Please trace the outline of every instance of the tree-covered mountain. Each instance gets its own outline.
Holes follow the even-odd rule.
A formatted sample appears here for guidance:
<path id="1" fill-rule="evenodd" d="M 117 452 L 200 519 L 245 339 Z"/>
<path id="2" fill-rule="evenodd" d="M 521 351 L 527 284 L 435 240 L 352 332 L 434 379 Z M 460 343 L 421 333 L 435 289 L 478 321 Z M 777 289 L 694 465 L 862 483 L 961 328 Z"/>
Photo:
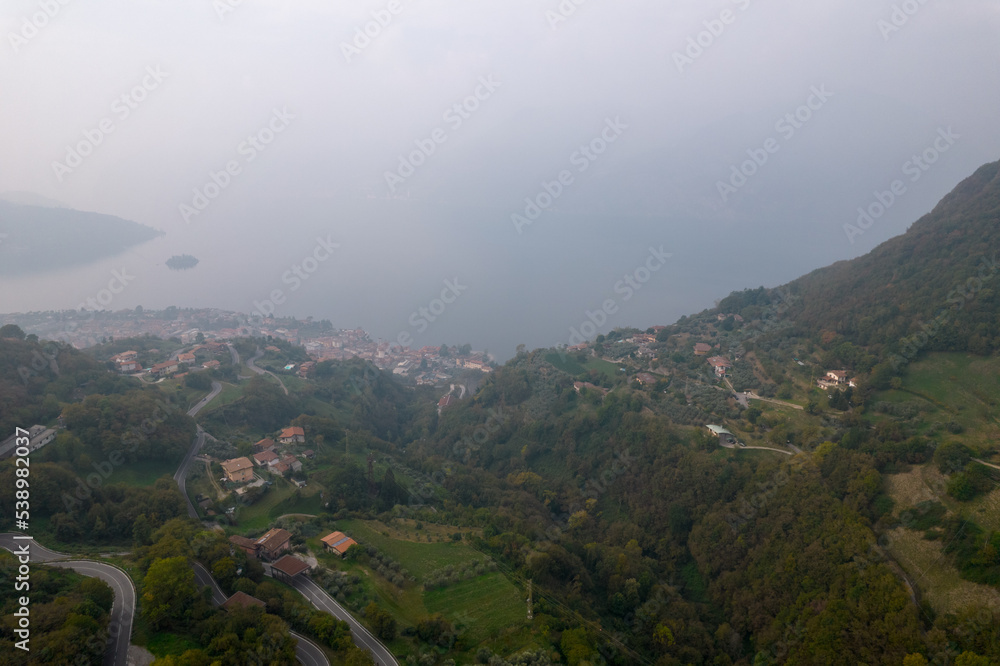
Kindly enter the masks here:
<path id="1" fill-rule="evenodd" d="M 1000 349 L 1000 324 L 996 316 L 1000 303 L 1000 293 L 996 286 L 1000 264 L 1000 161 L 984 165 L 947 195 L 934 209 L 911 226 L 906 233 L 886 241 L 864 256 L 820 269 L 787 284 L 783 290 L 797 298 L 788 315 L 798 323 L 813 330 L 835 333 L 850 341 L 889 356 L 898 355 L 910 361 L 918 349 L 968 351 L 979 354 Z M 734 304 L 724 301 L 719 306 L 730 307 Z"/>
<path id="2" fill-rule="evenodd" d="M 86 264 L 115 255 L 131 247 L 159 236 L 162 232 L 137 223 L 113 216 L 70 209 L 17 204 L 0 200 L 0 275 L 21 275 Z"/>

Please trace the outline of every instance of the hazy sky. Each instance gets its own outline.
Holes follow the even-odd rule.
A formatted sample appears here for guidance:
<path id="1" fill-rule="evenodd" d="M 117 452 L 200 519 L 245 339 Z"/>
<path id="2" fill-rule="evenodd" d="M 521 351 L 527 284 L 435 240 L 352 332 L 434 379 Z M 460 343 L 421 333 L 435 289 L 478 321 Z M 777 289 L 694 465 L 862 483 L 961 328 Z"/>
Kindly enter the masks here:
<path id="1" fill-rule="evenodd" d="M 287 297 L 278 314 L 318 315 L 392 339 L 402 330 L 423 335 L 409 320 L 456 278 L 468 287 L 416 343 L 471 342 L 506 357 L 519 341 L 534 346 L 557 344 L 609 298 L 617 307 L 605 326 L 665 324 L 738 288 L 776 285 L 830 262 L 855 256 L 898 234 L 981 164 L 1000 159 L 1000 4 L 994 0 L 849 0 L 833 3 L 745 0 L 686 2 L 380 0 L 345 3 L 273 0 L 6 0 L 0 7 L 0 122 L 6 129 L 0 159 L 0 191 L 30 191 L 81 209 L 116 215 L 167 231 L 166 236 L 100 268 L 1 284 L 0 311 L 72 307 L 101 287 L 111 266 L 126 262 L 139 277 L 112 307 L 212 305 L 247 311 L 277 288 Z M 298 288 L 282 275 L 317 250 L 318 236 L 339 245 Z M 646 266 L 652 248 L 672 254 L 628 300 L 618 282 Z M 180 251 L 197 255 L 203 265 L 184 275 L 162 271 L 162 260 Z M 877 212 L 886 203 L 887 212 L 855 231 L 859 206 Z M 525 198 L 547 206 L 536 218 Z"/>

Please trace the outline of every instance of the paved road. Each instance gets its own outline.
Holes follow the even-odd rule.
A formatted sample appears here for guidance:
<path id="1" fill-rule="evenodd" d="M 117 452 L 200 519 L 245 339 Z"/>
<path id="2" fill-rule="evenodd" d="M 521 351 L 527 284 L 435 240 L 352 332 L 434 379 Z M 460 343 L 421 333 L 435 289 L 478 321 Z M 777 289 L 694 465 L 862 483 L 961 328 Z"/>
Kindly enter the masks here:
<path id="1" fill-rule="evenodd" d="M 25 543 L 29 544 L 31 561 L 71 569 L 85 576 L 100 578 L 109 584 L 114 592 L 114 598 L 110 616 L 109 629 L 111 637 L 103 662 L 104 666 L 128 666 L 128 651 L 135 612 L 136 591 L 130 578 L 124 571 L 108 564 L 89 561 L 67 560 L 69 556 L 43 547 L 32 540 L 28 541 L 15 539 L 13 534 L 0 534 L 0 546 L 13 552 Z"/>
<path id="2" fill-rule="evenodd" d="M 208 570 L 200 562 L 194 562 L 193 567 L 197 583 L 201 586 L 211 588 L 212 592 L 212 603 L 218 607 L 229 598 L 221 589 Z"/>
<path id="3" fill-rule="evenodd" d="M 275 378 L 279 383 L 285 394 L 288 395 L 289 391 L 279 376 L 267 370 L 260 368 L 254 364 L 255 360 L 263 355 L 263 351 L 258 348 L 255 356 L 247 360 L 246 366 L 258 374 L 267 374 Z"/>
<path id="4" fill-rule="evenodd" d="M 238 366 L 240 362 L 240 356 L 238 352 L 235 348 L 231 343 L 227 343 L 227 346 L 230 352 L 233 366 Z"/>
<path id="5" fill-rule="evenodd" d="M 292 586 L 306 597 L 317 609 L 329 613 L 335 617 L 346 622 L 350 625 L 352 636 L 356 645 L 369 651 L 378 666 L 398 666 L 398 663 L 388 649 L 345 609 L 317 584 L 303 574 L 293 580 Z M 270 576 L 270 565 L 264 564 L 265 572 Z"/>
<path id="6" fill-rule="evenodd" d="M 222 388 L 221 383 L 213 381 L 212 384 L 212 390 L 193 407 L 187 412 L 188 416 L 195 417 L 199 411 L 205 407 L 210 402 L 221 392 Z"/>
<path id="7" fill-rule="evenodd" d="M 199 516 L 197 511 L 186 492 L 186 479 L 192 462 L 204 444 L 207 434 L 199 424 L 196 436 L 192 445 L 173 477 L 177 484 L 188 505 L 189 516 L 197 520 Z M 188 412 L 188 416 L 195 417 L 197 413 L 221 392 L 222 386 L 219 382 L 213 382 L 211 392 L 207 395 Z"/>
<path id="8" fill-rule="evenodd" d="M 296 656 L 300 662 L 306 666 L 330 666 L 330 663 L 322 649 L 306 637 L 290 631 L 290 635 L 297 640 L 296 651 Z"/>
<path id="9" fill-rule="evenodd" d="M 198 512 L 186 491 L 186 480 L 189 469 L 194 459 L 204 444 L 207 434 L 199 425 L 197 428 L 197 435 L 191 448 L 186 455 L 173 478 L 177 483 L 181 493 L 184 497 L 188 505 L 188 511 L 190 518 L 199 519 Z"/>
<path id="10" fill-rule="evenodd" d="M 306 666 L 330 666 L 328 659 L 320 647 L 305 637 L 290 631 L 293 638 L 297 639 L 296 654 L 299 661 Z M 198 562 L 194 562 L 193 567 L 197 583 L 204 587 L 209 587 L 212 592 L 212 603 L 218 607 L 228 598 L 208 570 Z"/>

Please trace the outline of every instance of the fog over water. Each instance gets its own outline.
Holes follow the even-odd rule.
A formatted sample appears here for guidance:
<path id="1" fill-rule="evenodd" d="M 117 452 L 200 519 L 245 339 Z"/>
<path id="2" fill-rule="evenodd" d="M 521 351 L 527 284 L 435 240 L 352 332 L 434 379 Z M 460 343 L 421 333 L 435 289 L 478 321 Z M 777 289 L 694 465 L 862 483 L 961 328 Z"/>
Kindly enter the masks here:
<path id="1" fill-rule="evenodd" d="M 112 0 L 99 3 L 11 1 L 0 7 L 0 121 L 7 130 L 0 158 L 0 191 L 33 192 L 76 208 L 115 215 L 165 231 L 164 236 L 95 265 L 0 280 L 0 312 L 71 308 L 97 293 L 123 267 L 136 277 L 109 307 L 209 306 L 251 312 L 278 288 L 286 298 L 275 313 L 322 318 L 390 340 L 409 332 L 417 345 L 466 342 L 506 359 L 520 342 L 532 347 L 568 342 L 573 328 L 596 318 L 603 333 L 615 326 L 664 324 L 708 306 L 734 289 L 777 285 L 831 262 L 858 256 L 905 229 L 978 166 L 999 157 L 1000 6 L 995 1 L 843 2 L 835 5 L 747 0 L 703 2 L 530 2 L 526 0 L 325 2 Z M 453 302 L 423 330 L 410 317 L 445 291 L 447 282 L 459 285 Z M 187 253 L 201 260 L 193 271 L 170 271 L 163 265 L 170 256 Z"/>

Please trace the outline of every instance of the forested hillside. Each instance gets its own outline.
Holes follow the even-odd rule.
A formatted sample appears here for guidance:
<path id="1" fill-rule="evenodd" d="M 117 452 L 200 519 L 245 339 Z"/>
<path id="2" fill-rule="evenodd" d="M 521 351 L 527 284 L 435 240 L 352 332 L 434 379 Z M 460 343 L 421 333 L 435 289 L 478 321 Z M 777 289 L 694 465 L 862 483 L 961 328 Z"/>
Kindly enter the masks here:
<path id="1" fill-rule="evenodd" d="M 1000 306 L 997 286 L 1000 257 L 1000 161 L 985 165 L 961 183 L 929 213 L 913 224 L 907 232 L 884 243 L 865 256 L 817 270 L 787 285 L 785 289 L 799 299 L 790 314 L 802 326 L 818 331 L 829 331 L 877 351 L 910 358 L 918 349 L 966 351 L 985 354 L 1000 348 L 1000 327 L 996 315 Z M 974 299 L 980 307 L 966 307 Z M 928 340 L 918 334 L 922 332 L 930 333 Z"/>

